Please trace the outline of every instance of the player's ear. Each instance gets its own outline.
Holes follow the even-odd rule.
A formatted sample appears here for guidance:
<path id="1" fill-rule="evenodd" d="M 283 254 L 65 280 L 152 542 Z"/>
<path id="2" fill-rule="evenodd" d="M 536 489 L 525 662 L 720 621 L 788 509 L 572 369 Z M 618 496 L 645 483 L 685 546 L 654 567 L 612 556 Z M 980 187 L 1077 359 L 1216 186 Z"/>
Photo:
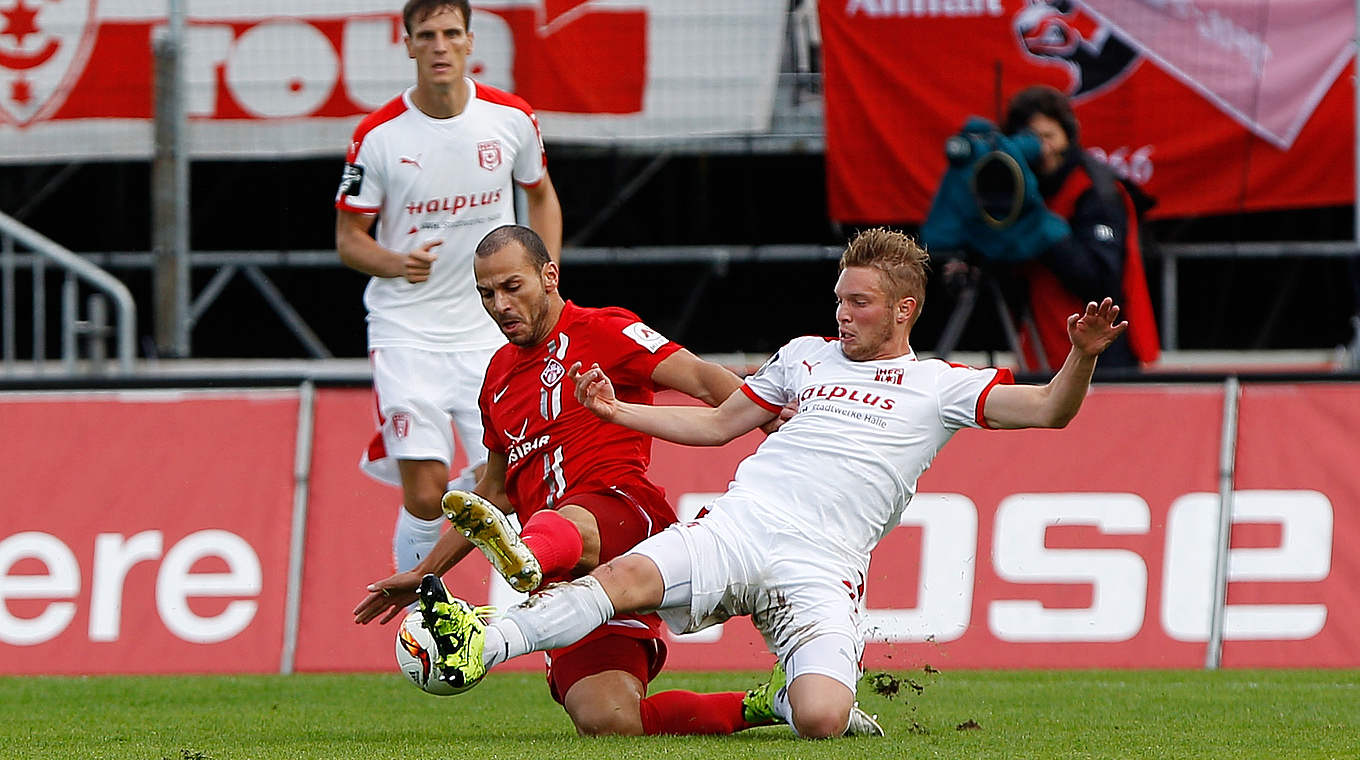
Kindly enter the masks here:
<path id="1" fill-rule="evenodd" d="M 416 55 L 413 48 L 413 41 L 410 34 L 404 34 L 403 39 L 408 54 L 408 58 L 415 59 Z"/>
<path id="2" fill-rule="evenodd" d="M 910 323 L 918 310 L 919 304 L 916 298 L 912 297 L 906 297 L 899 300 L 896 317 L 897 323 Z"/>
<path id="3" fill-rule="evenodd" d="M 556 262 L 549 261 L 543 265 L 541 272 L 541 277 L 543 281 L 545 292 L 550 293 L 557 291 L 560 280 L 560 269 Z"/>

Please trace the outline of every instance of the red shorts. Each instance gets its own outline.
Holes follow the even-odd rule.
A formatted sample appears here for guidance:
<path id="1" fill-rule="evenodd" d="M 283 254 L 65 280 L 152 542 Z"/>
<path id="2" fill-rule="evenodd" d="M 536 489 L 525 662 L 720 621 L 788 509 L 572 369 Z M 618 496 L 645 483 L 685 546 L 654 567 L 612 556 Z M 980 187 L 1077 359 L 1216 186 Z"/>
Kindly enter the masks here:
<path id="1" fill-rule="evenodd" d="M 621 621 L 632 622 L 629 626 L 601 626 L 573 645 L 548 652 L 547 678 L 553 698 L 560 703 L 573 685 L 586 677 L 613 670 L 630 673 L 646 687 L 660 671 L 666 658 L 666 647 L 661 635 L 659 618 L 654 614 L 620 616 Z M 568 493 L 559 503 L 576 505 L 589 511 L 596 519 L 601 543 L 599 560 L 601 564 L 629 551 L 638 543 L 675 522 L 674 512 L 665 498 L 664 492 L 645 479 L 621 484 L 604 491 Z"/>
<path id="2" fill-rule="evenodd" d="M 577 682 L 587 677 L 613 670 L 629 673 L 639 680 L 645 688 L 660 673 L 666 658 L 666 645 L 661 638 L 640 638 L 636 636 L 612 633 L 606 630 L 608 626 L 602 626 L 574 645 L 547 653 L 547 680 L 553 699 L 562 705 L 564 696 Z"/>
<path id="3" fill-rule="evenodd" d="M 601 542 L 599 562 L 602 564 L 626 552 L 645 539 L 659 532 L 676 520 L 673 510 L 665 498 L 664 492 L 645 479 L 617 485 L 609 490 L 568 494 L 561 500 L 562 504 L 573 504 L 588 510 L 596 518 Z"/>

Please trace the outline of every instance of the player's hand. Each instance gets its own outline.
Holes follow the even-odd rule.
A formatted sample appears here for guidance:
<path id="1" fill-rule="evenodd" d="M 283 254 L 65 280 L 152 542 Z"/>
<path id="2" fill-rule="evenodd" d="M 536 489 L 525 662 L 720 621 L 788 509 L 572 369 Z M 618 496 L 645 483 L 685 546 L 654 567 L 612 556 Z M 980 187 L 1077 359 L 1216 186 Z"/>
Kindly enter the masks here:
<path id="1" fill-rule="evenodd" d="M 433 252 L 433 248 L 442 244 L 441 240 L 436 239 L 428 241 L 405 256 L 404 264 L 404 276 L 407 281 L 414 284 L 429 280 L 432 264 L 438 259 L 438 255 Z"/>
<path id="2" fill-rule="evenodd" d="M 1067 326 L 1069 336 L 1075 349 L 1086 356 L 1098 356 L 1128 328 L 1128 321 L 1118 321 L 1120 307 L 1107 297 L 1099 304 L 1090 301 L 1083 312 L 1069 316 Z"/>
<path id="3" fill-rule="evenodd" d="M 608 420 L 612 418 L 616 410 L 617 399 L 611 382 L 596 362 L 588 371 L 581 372 L 581 362 L 575 362 L 568 371 L 568 376 L 575 385 L 576 398 L 581 405 L 602 419 Z"/>
<path id="4" fill-rule="evenodd" d="M 797 409 L 796 402 L 790 402 L 781 409 L 779 415 L 758 428 L 767 435 L 773 434 L 797 413 Z"/>
<path id="5" fill-rule="evenodd" d="M 416 592 L 423 576 L 407 570 L 371 584 L 366 589 L 369 593 L 353 610 L 356 623 L 366 624 L 382 615 L 380 623 L 385 624 L 404 613 L 406 608 L 418 599 Z"/>

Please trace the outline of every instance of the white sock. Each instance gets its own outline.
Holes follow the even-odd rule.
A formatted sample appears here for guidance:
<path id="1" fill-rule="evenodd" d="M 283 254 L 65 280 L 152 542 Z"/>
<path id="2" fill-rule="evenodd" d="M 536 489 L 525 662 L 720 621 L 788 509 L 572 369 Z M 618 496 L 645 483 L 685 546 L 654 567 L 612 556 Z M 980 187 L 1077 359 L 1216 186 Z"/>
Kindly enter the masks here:
<path id="1" fill-rule="evenodd" d="M 797 730 L 793 728 L 794 724 L 792 710 L 789 700 L 788 693 L 788 684 L 786 683 L 785 687 L 777 690 L 771 702 L 772 710 L 776 716 L 780 718 L 797 734 Z"/>
<path id="2" fill-rule="evenodd" d="M 450 480 L 447 484 L 447 490 L 474 491 L 477 481 L 475 470 L 473 464 L 463 469 L 457 477 Z"/>
<path id="3" fill-rule="evenodd" d="M 427 520 L 416 517 L 402 507 L 397 518 L 393 539 L 393 559 L 396 570 L 402 572 L 412 569 L 424 557 L 428 555 L 439 538 L 445 521 L 443 517 Z"/>
<path id="4" fill-rule="evenodd" d="M 484 666 L 489 669 L 509 659 L 512 651 L 519 653 L 525 653 L 531 650 L 522 632 L 514 622 L 501 618 L 487 625 L 483 654 Z"/>
<path id="5" fill-rule="evenodd" d="M 576 642 L 614 616 L 614 606 L 597 579 L 586 575 L 569 583 L 553 584 L 516 607 L 510 608 L 503 617 L 488 626 L 484 659 L 489 667 L 502 661 L 534 651 L 543 651 L 563 647 Z"/>

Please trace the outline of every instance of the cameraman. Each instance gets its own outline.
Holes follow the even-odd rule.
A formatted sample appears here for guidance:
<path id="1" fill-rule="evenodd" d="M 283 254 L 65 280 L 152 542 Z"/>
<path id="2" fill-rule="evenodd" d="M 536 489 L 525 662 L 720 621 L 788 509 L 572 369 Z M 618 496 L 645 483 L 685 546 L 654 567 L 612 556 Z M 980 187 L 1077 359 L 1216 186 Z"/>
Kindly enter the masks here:
<path id="1" fill-rule="evenodd" d="M 1078 143 L 1078 124 L 1067 97 L 1052 87 L 1034 85 L 1015 94 L 1009 102 L 1003 129 L 1009 136 L 1027 128 L 1041 140 L 1039 163 L 1034 167 L 1041 195 L 1049 210 L 1067 220 L 1072 233 L 1016 269 L 1027 290 L 1029 309 L 1048 368 L 1061 367 L 1070 346 L 1065 330 L 1065 316 L 1081 310 L 1083 304 L 1110 296 L 1123 306 L 1130 328 L 1101 356 L 1102 367 L 1134 368 L 1155 361 L 1160 351 L 1138 240 L 1137 220 L 1130 196 L 1108 167 L 1083 150 Z M 1024 330 L 1020 340 L 1030 365 L 1037 365 L 1035 349 Z"/>

